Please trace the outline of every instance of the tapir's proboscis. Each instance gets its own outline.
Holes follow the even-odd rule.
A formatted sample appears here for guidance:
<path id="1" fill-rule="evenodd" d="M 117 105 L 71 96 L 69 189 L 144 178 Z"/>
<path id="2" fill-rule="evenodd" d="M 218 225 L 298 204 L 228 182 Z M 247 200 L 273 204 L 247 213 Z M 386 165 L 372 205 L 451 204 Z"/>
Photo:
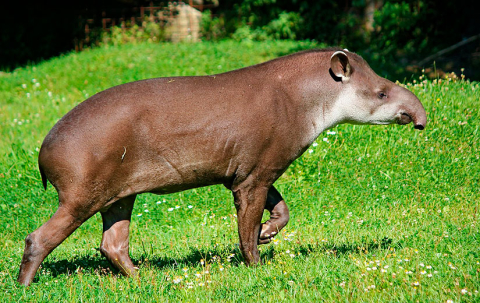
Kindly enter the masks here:
<path id="1" fill-rule="evenodd" d="M 59 120 L 46 137 L 41 147 L 38 161 L 44 187 L 50 182 L 58 192 L 59 206 L 56 212 L 46 223 L 26 237 L 25 248 L 18 279 L 20 284 L 30 285 L 41 263 L 52 251 L 84 222 L 99 211 L 103 220 L 103 235 L 99 251 L 124 275 L 134 275 L 137 270 L 129 256 L 129 227 L 133 205 L 137 194 L 146 193 L 164 194 L 221 183 L 232 192 L 237 213 L 240 248 L 246 264 L 251 265 L 259 262 L 258 244 L 268 243 L 289 221 L 289 212 L 283 198 L 273 185 L 291 163 L 305 151 L 323 131 L 342 123 L 367 124 L 406 124 L 413 122 L 415 129 L 423 129 L 426 124 L 426 112 L 418 99 L 412 92 L 377 75 L 359 55 L 339 48 L 306 51 L 282 57 L 260 64 L 212 76 L 156 78 L 124 84 L 103 91 L 82 102 Z M 270 219 L 262 224 L 261 219 L 265 209 L 270 212 Z"/>

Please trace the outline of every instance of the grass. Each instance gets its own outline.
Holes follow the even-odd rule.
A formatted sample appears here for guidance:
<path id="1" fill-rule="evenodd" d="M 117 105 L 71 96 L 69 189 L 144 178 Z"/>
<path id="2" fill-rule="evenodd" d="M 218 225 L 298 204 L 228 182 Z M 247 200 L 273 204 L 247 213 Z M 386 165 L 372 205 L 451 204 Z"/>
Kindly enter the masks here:
<path id="1" fill-rule="evenodd" d="M 272 244 L 260 247 L 264 265 L 252 268 L 245 267 L 237 245 L 236 218 L 231 194 L 220 185 L 163 196 L 143 195 L 137 198 L 131 226 L 131 256 L 140 268 L 139 278 L 123 278 L 111 267 L 98 251 L 101 235 L 101 219 L 98 214 L 85 223 L 44 261 L 31 288 L 25 288 L 15 284 L 23 249 L 25 236 L 47 221 L 57 208 L 57 197 L 53 187 L 43 190 L 35 161 L 41 141 L 56 121 L 75 105 L 97 92 L 117 84 L 157 76 L 212 74 L 260 62 L 314 45 L 296 42 L 238 43 L 228 41 L 217 44 L 143 44 L 101 48 L 70 54 L 36 65 L 0 75 L 0 213 L 0 290 L 5 301 L 65 301 L 69 302 L 124 301 L 240 301 L 417 302 L 480 302 L 479 170 L 479 118 L 480 84 L 452 75 L 442 79 L 426 80 L 421 76 L 404 85 L 416 93 L 427 110 L 429 121 L 425 132 L 414 131 L 412 126 L 364 126 L 342 125 L 322 134 L 314 145 L 277 181 L 276 186 L 286 199 L 291 211 L 291 222 Z"/>

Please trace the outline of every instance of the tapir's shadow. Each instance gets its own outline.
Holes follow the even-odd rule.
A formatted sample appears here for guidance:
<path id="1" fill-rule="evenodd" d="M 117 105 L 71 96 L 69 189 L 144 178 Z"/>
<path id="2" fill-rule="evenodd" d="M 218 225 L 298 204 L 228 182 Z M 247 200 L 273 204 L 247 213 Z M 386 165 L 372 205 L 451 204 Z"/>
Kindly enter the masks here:
<path id="1" fill-rule="evenodd" d="M 131 259 L 136 266 L 140 266 L 147 264 L 160 270 L 203 266 L 203 262 L 210 263 L 215 262 L 219 256 L 223 256 L 222 263 L 225 263 L 225 256 L 231 256 L 228 261 L 231 266 L 238 266 L 244 263 L 238 245 L 231 245 L 214 248 L 191 248 L 189 253 L 178 258 L 166 257 L 158 257 L 143 255 L 138 259 Z M 302 256 L 307 256 L 313 253 L 324 253 L 335 258 L 339 258 L 345 255 L 360 253 L 375 255 L 376 251 L 389 248 L 400 249 L 403 245 L 399 242 L 393 243 L 393 239 L 385 238 L 378 241 L 371 241 L 367 243 L 355 242 L 335 245 L 323 242 L 304 244 L 295 250 Z M 72 260 L 56 260 L 46 261 L 42 264 L 42 268 L 49 272 L 54 277 L 61 275 L 74 273 L 79 271 L 86 272 L 93 272 L 100 275 L 119 275 L 118 270 L 113 267 L 105 258 L 98 253 L 88 256 L 77 257 Z M 265 262 L 274 260 L 277 253 L 273 244 L 261 246 L 261 259 Z"/>
<path id="2" fill-rule="evenodd" d="M 229 261 L 232 266 L 237 266 L 241 264 L 243 259 L 237 245 L 232 244 L 221 248 L 211 248 L 205 247 L 205 249 L 191 248 L 188 254 L 176 258 L 168 257 L 156 257 L 149 253 L 142 254 L 141 258 L 131 258 L 134 265 L 140 267 L 146 265 L 157 268 L 160 270 L 200 266 L 206 263 L 210 263 L 220 256 L 230 256 Z M 119 274 L 119 271 L 110 264 L 107 259 L 97 252 L 91 255 L 75 257 L 74 259 L 66 260 L 57 260 L 51 257 L 42 263 L 41 268 L 55 277 L 61 275 L 74 273 L 79 271 L 86 272 L 95 272 L 95 274 L 106 275 Z M 269 259 L 274 257 L 273 247 L 267 249 L 267 253 L 262 253 L 262 258 Z"/>

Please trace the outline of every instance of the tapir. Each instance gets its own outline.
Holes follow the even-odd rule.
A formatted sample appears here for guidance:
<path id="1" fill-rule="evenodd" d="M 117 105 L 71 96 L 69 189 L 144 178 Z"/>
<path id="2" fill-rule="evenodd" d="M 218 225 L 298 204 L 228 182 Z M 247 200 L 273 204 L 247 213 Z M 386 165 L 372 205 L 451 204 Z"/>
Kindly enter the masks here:
<path id="1" fill-rule="evenodd" d="M 314 141 L 325 130 L 342 123 L 367 124 L 407 124 L 412 121 L 415 129 L 423 130 L 427 122 L 426 113 L 420 101 L 412 92 L 377 75 L 358 54 L 339 48 L 299 52 L 256 65 L 220 74 L 205 76 L 155 78 L 120 85 L 101 92 L 80 103 L 57 122 L 44 139 L 37 159 L 44 188 L 48 180 L 58 192 L 59 206 L 53 216 L 42 226 L 27 236 L 18 279 L 19 284 L 29 285 L 45 257 L 91 216 L 100 211 L 103 221 L 103 235 L 100 246 L 101 253 L 124 275 L 134 275 L 137 270 L 129 256 L 129 225 L 136 195 L 143 193 L 166 194 L 221 183 L 232 192 L 237 214 L 240 249 L 246 264 L 251 265 L 259 262 L 258 244 L 268 243 L 288 222 L 289 212 L 284 200 L 273 184 L 285 171 Z M 270 219 L 262 225 L 261 219 L 265 209 L 271 213 Z"/>

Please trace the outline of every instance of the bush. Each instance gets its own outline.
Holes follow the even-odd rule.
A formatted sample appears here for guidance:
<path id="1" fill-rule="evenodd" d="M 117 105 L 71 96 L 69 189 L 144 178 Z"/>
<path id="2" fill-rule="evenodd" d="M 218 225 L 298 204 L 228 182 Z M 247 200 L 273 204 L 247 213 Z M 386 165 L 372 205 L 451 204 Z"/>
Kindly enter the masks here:
<path id="1" fill-rule="evenodd" d="M 285 11 L 279 14 L 278 18 L 271 21 L 263 28 L 267 35 L 273 38 L 278 39 L 296 39 L 298 35 L 302 28 L 303 19 L 298 12 L 287 12 Z"/>
<path id="2" fill-rule="evenodd" d="M 102 36 L 101 43 L 105 45 L 121 45 L 129 43 L 154 42 L 165 41 L 165 32 L 163 27 L 158 23 L 146 20 L 142 23 L 142 27 L 136 24 L 128 28 L 124 28 L 117 26 L 110 28 L 110 31 L 103 31 Z"/>
<path id="3" fill-rule="evenodd" d="M 201 35 L 203 39 L 213 41 L 219 40 L 225 38 L 227 34 L 225 30 L 225 18 L 213 18 L 210 10 L 205 10 L 207 11 L 202 12 L 202 16 L 200 28 Z"/>
<path id="4" fill-rule="evenodd" d="M 459 5 L 455 2 L 444 0 L 391 0 L 375 1 L 376 5 L 373 24 L 371 24 L 367 4 L 372 2 L 362 0 L 340 1 L 318 0 L 314 1 L 302 0 L 289 1 L 285 0 L 245 0 L 241 1 L 223 0 L 214 12 L 222 22 L 225 36 L 230 36 L 237 40 L 249 40 L 284 39 L 313 40 L 333 46 L 345 47 L 359 53 L 377 70 L 384 76 L 391 78 L 401 78 L 412 74 L 406 68 L 433 54 L 462 40 L 478 34 L 479 20 L 474 11 L 467 5 Z M 470 70 L 478 70 L 479 63 L 472 54 L 478 51 L 479 44 L 472 43 L 453 55 L 449 53 L 450 59 L 444 58 L 443 70 L 451 70 L 453 66 L 456 72 L 460 72 L 460 67 L 471 66 Z M 434 62 L 429 62 L 427 66 L 420 67 L 431 67 Z M 449 20 L 462 20 L 462 22 L 449 22 Z M 437 59 L 437 68 L 441 67 Z M 480 72 L 476 77 L 480 77 Z"/>
<path id="5" fill-rule="evenodd" d="M 244 26 L 239 27 L 232 36 L 233 39 L 237 41 L 263 41 L 268 40 L 271 38 L 266 32 L 261 29 L 252 29 L 251 27 L 247 25 L 242 25 Z"/>

